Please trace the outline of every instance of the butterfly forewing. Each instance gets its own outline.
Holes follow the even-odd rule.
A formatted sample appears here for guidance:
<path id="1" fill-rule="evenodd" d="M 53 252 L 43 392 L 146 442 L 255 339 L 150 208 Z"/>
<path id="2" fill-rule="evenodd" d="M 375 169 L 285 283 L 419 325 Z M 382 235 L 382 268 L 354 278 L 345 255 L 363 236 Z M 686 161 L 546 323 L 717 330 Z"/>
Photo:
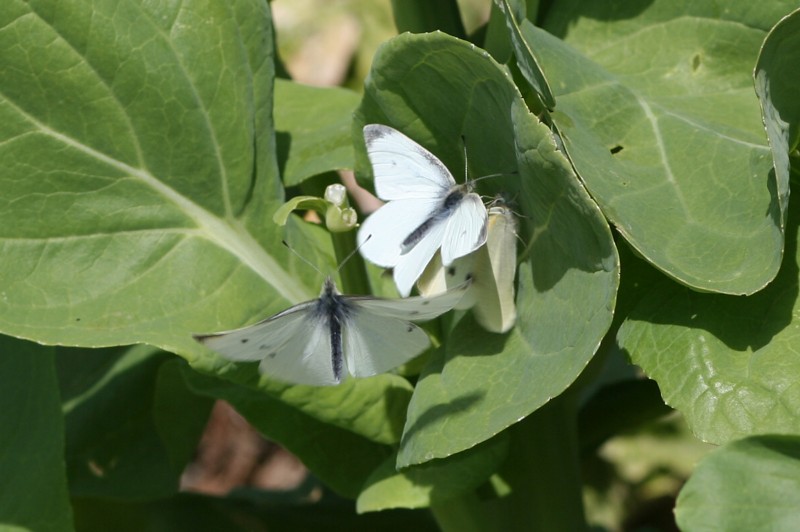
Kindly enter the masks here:
<path id="1" fill-rule="evenodd" d="M 364 297 L 355 297 L 351 298 L 359 307 L 380 316 L 408 320 L 430 320 L 452 309 L 461 299 L 470 287 L 471 281 L 468 281 L 434 297 L 409 297 L 404 299 L 392 300 Z"/>
<path id="2" fill-rule="evenodd" d="M 297 335 L 298 330 L 306 328 L 309 309 L 313 307 L 316 301 L 310 301 L 295 306 L 258 323 L 239 329 L 207 335 L 196 335 L 195 338 L 206 346 L 232 360 L 239 361 L 251 361 L 260 360 L 269 354 L 278 352 Z"/>
<path id="3" fill-rule="evenodd" d="M 436 157 L 421 146 L 398 131 L 380 124 L 371 124 L 364 127 L 364 135 L 369 158 L 373 168 L 376 192 L 380 198 L 389 201 L 399 199 L 428 198 L 441 195 L 455 184 L 455 180 L 447 169 Z"/>

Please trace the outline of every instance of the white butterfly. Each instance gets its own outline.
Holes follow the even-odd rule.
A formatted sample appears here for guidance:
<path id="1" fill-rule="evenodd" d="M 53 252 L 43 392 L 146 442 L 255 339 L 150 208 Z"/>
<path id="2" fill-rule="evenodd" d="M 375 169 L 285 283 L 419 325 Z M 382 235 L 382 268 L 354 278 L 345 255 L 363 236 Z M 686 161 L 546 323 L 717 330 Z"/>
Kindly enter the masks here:
<path id="1" fill-rule="evenodd" d="M 433 319 L 454 307 L 468 289 L 470 281 L 432 298 L 414 297 L 405 299 L 391 300 L 362 296 L 344 296 L 338 292 L 333 281 L 329 277 L 324 283 L 320 297 L 294 306 L 258 323 L 235 330 L 206 335 L 194 335 L 197 340 L 227 358 L 236 361 L 261 361 L 259 368 L 262 373 L 289 383 L 312 385 L 337 385 L 349 374 L 355 377 L 366 377 L 387 371 L 406 362 L 426 349 L 431 344 L 427 334 L 408 320 L 421 321 Z"/>
<path id="2" fill-rule="evenodd" d="M 363 128 L 368 155 L 373 168 L 377 196 L 388 202 L 365 220 L 358 234 L 359 250 L 366 259 L 380 266 L 394 269 L 394 280 L 400 294 L 405 298 L 439 247 L 444 265 L 448 266 L 457 258 L 468 254 L 484 244 L 487 236 L 487 212 L 480 197 L 472 192 L 469 185 L 458 185 L 446 167 L 430 152 L 395 129 L 384 125 L 370 124 Z"/>

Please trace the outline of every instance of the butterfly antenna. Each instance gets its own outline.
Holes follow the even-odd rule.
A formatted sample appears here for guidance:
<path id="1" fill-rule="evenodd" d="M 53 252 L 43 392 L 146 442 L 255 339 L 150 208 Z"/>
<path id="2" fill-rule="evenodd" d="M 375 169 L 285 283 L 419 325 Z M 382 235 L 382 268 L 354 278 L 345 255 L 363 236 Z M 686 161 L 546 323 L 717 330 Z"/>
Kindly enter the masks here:
<path id="1" fill-rule="evenodd" d="M 324 275 L 316 266 L 307 259 L 301 255 L 295 250 L 284 240 L 282 240 L 283 245 L 287 247 L 292 253 L 322 276 Z"/>
<path id="2" fill-rule="evenodd" d="M 354 249 L 343 259 L 337 268 L 336 272 L 338 273 L 341 269 L 356 252 L 358 252 L 363 245 L 372 238 L 372 235 L 370 234 Z"/>

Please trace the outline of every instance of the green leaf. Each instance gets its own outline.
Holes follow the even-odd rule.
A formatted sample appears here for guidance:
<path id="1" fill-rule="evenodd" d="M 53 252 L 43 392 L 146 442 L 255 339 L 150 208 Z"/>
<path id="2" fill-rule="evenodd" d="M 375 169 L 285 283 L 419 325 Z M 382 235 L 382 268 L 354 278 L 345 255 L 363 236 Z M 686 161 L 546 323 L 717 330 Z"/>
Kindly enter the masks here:
<path id="1" fill-rule="evenodd" d="M 775 275 L 780 265 L 782 246 L 781 217 L 771 159 L 753 92 L 750 73 L 764 33 L 755 25 L 765 19 L 759 11 L 735 6 L 722 18 L 713 3 L 672 3 L 659 0 L 652 2 L 565 2 L 552 11 L 542 30 L 533 28 L 524 34 L 529 46 L 537 51 L 549 80 L 559 80 L 553 86 L 558 104 L 553 118 L 576 170 L 607 217 L 635 249 L 657 267 L 680 282 L 700 290 L 736 294 L 751 294 L 764 287 Z M 565 42 L 551 36 L 566 33 Z M 763 11 L 774 13 L 774 3 Z"/>
<path id="2" fill-rule="evenodd" d="M 520 268 L 518 297 L 519 327 L 505 336 L 486 334 L 468 318 L 443 340 L 447 359 L 442 369 L 429 367 L 418 383 L 410 405 L 397 465 L 402 467 L 452 455 L 484 441 L 528 414 L 565 389 L 575 379 L 591 357 L 610 323 L 618 278 L 616 252 L 606 223 L 571 171 L 568 161 L 558 152 L 550 131 L 525 110 L 519 94 L 505 71 L 480 49 L 442 34 L 400 36 L 384 44 L 377 54 L 353 132 L 360 136 L 363 123 L 382 122 L 405 128 L 404 132 L 430 149 L 450 168 L 462 168 L 463 149 L 457 139 L 465 135 L 471 173 L 478 176 L 504 172 L 510 176 L 480 182 L 481 193 L 501 193 L 518 198 L 522 219 L 528 221 L 521 236 L 528 245 Z M 362 154 L 357 154 L 357 168 L 365 173 L 369 167 Z M 565 329 L 566 322 L 577 326 Z"/>
<path id="3" fill-rule="evenodd" d="M 353 168 L 353 150 L 350 132 L 352 117 L 360 99 L 358 94 L 349 90 L 333 87 L 311 87 L 276 78 L 275 85 L 275 127 L 277 131 L 277 144 L 280 160 L 284 162 L 282 173 L 284 185 L 288 187 L 302 183 L 305 179 L 328 171 Z"/>
<path id="4" fill-rule="evenodd" d="M 532 86 L 540 101 L 542 106 L 552 110 L 556 103 L 548 82 L 540 66 L 535 53 L 528 45 L 524 35 L 533 31 L 533 24 L 524 18 L 518 26 L 516 19 L 508 0 L 499 0 L 498 4 L 503 11 L 514 52 L 519 68 L 525 79 Z"/>
<path id="5" fill-rule="evenodd" d="M 795 386 L 800 365 L 795 353 L 798 340 L 797 316 L 800 311 L 798 296 L 798 224 L 800 220 L 800 204 L 790 204 L 787 227 L 786 256 L 778 276 L 767 288 L 752 296 L 740 297 L 697 293 L 664 279 L 654 284 L 620 328 L 617 340 L 633 361 L 658 383 L 665 402 L 682 412 L 693 432 L 702 440 L 719 444 L 754 434 L 800 432 L 800 390 Z"/>
<path id="6" fill-rule="evenodd" d="M 66 426 L 66 451 L 70 488 L 72 495 L 126 498 L 149 498 L 162 497 L 177 492 L 181 475 L 186 465 L 192 458 L 210 410 L 211 402 L 190 393 L 179 375 L 165 363 L 171 356 L 148 346 L 136 346 L 127 348 L 91 349 L 57 348 L 57 370 L 63 397 Z"/>
<path id="7" fill-rule="evenodd" d="M 756 92 L 760 100 L 763 119 L 769 140 L 776 177 L 781 211 L 785 220 L 789 196 L 789 152 L 797 148 L 800 137 L 800 104 L 797 97 L 797 80 L 796 73 L 800 67 L 800 9 L 781 20 L 768 34 L 762 46 L 754 73 Z"/>
<path id="8" fill-rule="evenodd" d="M 227 401 L 261 433 L 278 442 L 300 458 L 312 472 L 336 492 L 355 499 L 370 473 L 381 464 L 391 452 L 389 447 L 374 442 L 344 429 L 317 420 L 299 410 L 288 405 L 296 402 L 297 397 L 283 401 L 241 386 L 186 370 L 183 376 L 196 393 Z M 368 414 L 380 426 L 380 419 L 388 415 L 383 409 L 387 406 L 387 401 L 378 401 Z M 298 393 L 303 389 L 313 390 L 313 388 L 296 386 L 288 390 L 287 394 Z M 337 409 L 339 405 L 330 403 L 329 409 Z M 342 408 L 346 414 L 349 410 L 345 403 Z M 312 400 L 314 396 L 304 395 L 307 400 Z M 392 417 L 393 413 L 389 412 L 388 417 Z M 361 392 L 351 392 L 356 395 Z"/>
<path id="9" fill-rule="evenodd" d="M 314 292 L 284 269 L 279 231 L 262 212 L 283 202 L 275 161 L 271 111 L 271 27 L 266 4 L 253 0 L 199 0 L 183 5 L 102 1 L 67 3 L 52 1 L 19 4 L 0 15 L 0 61 L 4 74 L 0 83 L 0 109 L 4 141 L 0 149 L 0 222 L 5 296 L 0 303 L 0 329 L 9 333 L 62 344 L 92 346 L 143 342 L 174 350 L 193 361 L 202 351 L 190 337 L 190 332 L 240 324 L 249 318 L 307 298 Z M 233 300 L 237 311 L 226 312 Z"/>
<path id="10" fill-rule="evenodd" d="M 419 466 L 413 466 L 398 472 L 395 465 L 397 460 L 396 453 L 391 456 L 371 474 L 357 500 L 357 509 L 359 513 L 379 511 L 391 508 L 421 508 L 437 504 L 473 490 L 485 481 L 505 460 L 508 448 L 508 435 L 504 433 L 471 449 L 444 459 L 435 460 Z"/>
<path id="11" fill-rule="evenodd" d="M 794 530 L 800 520 L 800 439 L 796 436 L 759 436 L 733 442 L 709 454 L 699 465 L 679 494 L 675 511 L 677 523 L 682 530 L 703 531 L 715 531 Z"/>
<path id="12" fill-rule="evenodd" d="M 231 329 L 264 318 L 317 294 L 322 278 L 280 244 L 283 237 L 312 262 L 331 261 L 330 238 L 318 228 L 292 220 L 282 230 L 271 221 L 274 212 L 283 201 L 272 126 L 273 38 L 268 4 L 259 0 L 198 0 L 177 4 L 77 0 L 69 4 L 53 0 L 16 4 L 0 13 L 0 121 L 3 133 L 0 154 L 0 244 L 4 258 L 0 270 L 4 283 L 0 307 L 0 331 L 49 343 L 94 347 L 146 343 L 183 356 L 198 370 L 214 374 L 223 372 L 254 387 L 259 376 L 254 366 L 242 370 L 198 344 L 190 334 Z M 369 434 L 380 433 L 386 428 L 357 424 L 364 416 L 348 407 L 370 409 L 376 397 L 396 397 L 397 381 L 384 379 L 338 389 L 290 391 L 286 385 L 260 377 L 260 386 L 315 415 Z M 347 401 L 348 409 L 329 408 L 355 389 L 374 390 Z M 402 426 L 402 412 L 399 418 L 387 423 Z"/>
<path id="13" fill-rule="evenodd" d="M 69 503 L 63 453 L 64 429 L 54 365 L 54 349 L 0 335 L 0 465 L 3 487 L 0 491 L 0 528 L 5 530 L 56 531 L 72 530 L 72 511 Z"/>

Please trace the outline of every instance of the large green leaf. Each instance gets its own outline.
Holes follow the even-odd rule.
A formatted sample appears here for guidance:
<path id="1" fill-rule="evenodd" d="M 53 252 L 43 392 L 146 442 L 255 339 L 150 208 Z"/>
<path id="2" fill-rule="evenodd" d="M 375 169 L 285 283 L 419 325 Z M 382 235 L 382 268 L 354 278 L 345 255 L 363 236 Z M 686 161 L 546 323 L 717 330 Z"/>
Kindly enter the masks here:
<path id="1" fill-rule="evenodd" d="M 418 384 L 411 402 L 399 458 L 399 465 L 416 463 L 462 450 L 497 433 L 543 405 L 574 381 L 592 357 L 611 322 L 618 278 L 616 249 L 607 226 L 597 208 L 577 181 L 567 162 L 557 150 L 547 128 L 538 123 L 520 104 L 515 104 L 513 113 L 522 190 L 519 201 L 524 213 L 528 213 L 530 255 L 518 268 L 518 325 L 507 335 L 488 335 L 470 319 L 462 320 L 451 334 L 445 346 L 446 360 L 443 367 L 430 367 Z"/>
<path id="2" fill-rule="evenodd" d="M 598 2 L 561 2 L 550 12 L 543 28 L 564 37 L 565 42 L 531 26 L 523 33 L 530 47 L 536 50 L 555 93 L 557 105 L 553 118 L 576 170 L 608 218 L 646 259 L 680 282 L 701 290 L 735 294 L 750 294 L 764 287 L 777 274 L 782 250 L 782 221 L 772 162 L 750 77 L 765 30 L 763 25 L 780 10 L 779 2 L 767 2 L 756 11 L 732 2 L 723 12 L 715 2 L 634 1 L 621 3 L 607 0 Z"/>
<path id="3" fill-rule="evenodd" d="M 800 362 L 795 354 L 799 341 L 797 319 L 800 308 L 798 297 L 798 224 L 800 220 L 800 204 L 794 202 L 790 207 L 786 233 L 786 256 L 778 276 L 767 288 L 752 296 L 742 297 L 697 293 L 665 279 L 653 286 L 620 328 L 618 342 L 636 364 L 658 382 L 664 401 L 683 413 L 693 432 L 704 441 L 723 443 L 754 434 L 800 432 L 800 390 L 796 385 Z"/>
<path id="4" fill-rule="evenodd" d="M 2 380 L 0 387 L 0 474 L 3 478 L 0 493 L 0 529 L 61 532 L 72 530 L 72 514 L 68 497 L 66 473 L 63 455 L 64 430 L 54 364 L 54 349 L 0 335 L 0 376 Z"/>
<path id="5" fill-rule="evenodd" d="M 196 0 L 178 5 L 100 0 L 69 3 L 44 0 L 7 5 L 0 19 L 0 110 L 4 141 L 0 150 L 0 222 L 5 296 L 0 304 L 0 328 L 9 333 L 57 343 L 80 345 L 114 345 L 145 341 L 194 358 L 200 353 L 188 333 L 222 325 L 234 325 L 315 293 L 282 268 L 278 233 L 267 218 L 255 219 L 248 214 L 260 212 L 255 200 L 276 204 L 283 199 L 277 176 L 270 115 L 271 95 L 271 31 L 267 6 L 255 0 L 241 0 L 233 4 L 216 0 Z M 256 154 L 264 152 L 269 158 L 256 164 Z"/>
<path id="6" fill-rule="evenodd" d="M 67 468 L 71 495 L 141 499 L 163 497 L 177 492 L 184 467 L 192 458 L 211 407 L 211 400 L 190 393 L 180 375 L 164 364 L 171 356 L 148 346 L 95 349 L 57 348 L 57 366 L 65 416 Z"/>
<path id="7" fill-rule="evenodd" d="M 757 93 L 760 99 L 763 118 L 770 144 L 776 176 L 781 209 L 785 218 L 788 201 L 790 172 L 789 152 L 797 148 L 800 137 L 800 101 L 797 97 L 798 91 L 797 73 L 800 68 L 800 9 L 781 20 L 769 33 L 763 44 L 754 73 Z"/>
<path id="8" fill-rule="evenodd" d="M 389 379 L 367 380 L 335 389 L 294 388 L 259 377 L 254 365 L 237 366 L 207 351 L 190 334 L 228 329 L 263 318 L 318 293 L 322 278 L 279 243 L 285 237 L 299 253 L 320 265 L 333 254 L 327 233 L 291 218 L 285 230 L 272 223 L 272 214 L 284 198 L 278 175 L 272 122 L 273 40 L 268 4 L 259 0 L 193 0 L 179 4 L 107 0 L 11 2 L 0 14 L 0 226 L 1 276 L 4 280 L 0 309 L 0 331 L 62 345 L 101 346 L 147 343 L 181 355 L 202 372 L 219 373 L 274 394 L 314 415 L 370 435 L 392 433 L 397 440 L 405 403 L 394 401 L 399 385 L 407 398 L 409 386 Z M 382 425 L 363 412 L 388 403 L 395 418 Z"/>
<path id="9" fill-rule="evenodd" d="M 763 530 L 780 531 L 796 530 L 800 517 L 800 439 L 796 436 L 759 436 L 736 441 L 713 452 L 701 462 L 681 491 L 677 501 L 675 512 L 677 523 L 682 530 L 746 532 Z"/>
<path id="10" fill-rule="evenodd" d="M 447 362 L 440 358 L 425 370 L 412 398 L 397 464 L 401 467 L 445 457 L 487 440 L 563 391 L 584 368 L 610 324 L 618 277 L 616 251 L 604 218 L 576 179 L 548 129 L 528 113 L 507 73 L 482 50 L 443 34 L 402 35 L 384 44 L 377 54 L 353 132 L 360 137 L 364 122 L 384 122 L 398 127 L 429 148 L 451 168 L 463 168 L 463 148 L 458 140 L 464 135 L 473 176 L 504 172 L 512 175 L 479 182 L 482 191 L 503 192 L 518 200 L 523 227 L 524 259 L 520 267 L 517 303 L 520 324 L 507 335 L 487 334 L 468 316 L 442 341 Z M 362 154 L 357 154 L 357 165 L 364 174 L 369 167 Z"/>

